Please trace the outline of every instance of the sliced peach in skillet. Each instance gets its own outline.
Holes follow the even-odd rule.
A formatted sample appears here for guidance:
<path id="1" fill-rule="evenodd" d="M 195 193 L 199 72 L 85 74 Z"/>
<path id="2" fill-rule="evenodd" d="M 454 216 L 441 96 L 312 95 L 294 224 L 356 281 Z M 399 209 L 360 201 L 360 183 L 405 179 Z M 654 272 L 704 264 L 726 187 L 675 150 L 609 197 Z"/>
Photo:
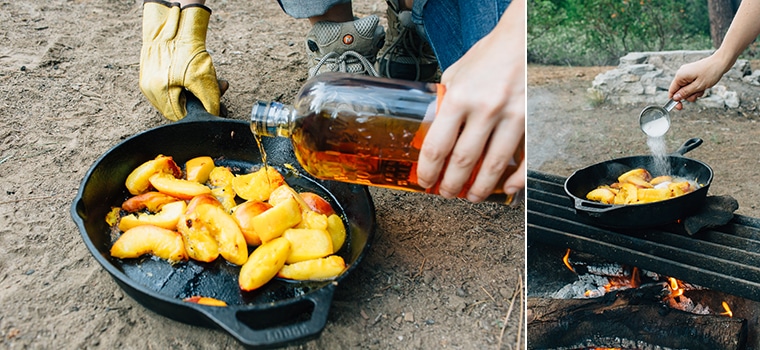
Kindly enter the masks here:
<path id="1" fill-rule="evenodd" d="M 180 168 L 174 161 L 172 157 L 162 155 L 158 155 L 157 157 L 142 164 L 133 170 L 128 176 L 125 182 L 126 187 L 131 194 L 136 195 L 149 191 L 152 185 L 150 179 L 154 174 L 163 173 L 169 174 L 174 177 L 181 177 L 182 173 Z"/>
<path id="2" fill-rule="evenodd" d="M 112 246 L 110 252 L 113 257 L 124 259 L 129 258 L 136 258 L 146 254 L 151 254 L 163 259 L 174 262 L 186 260 L 188 258 L 182 238 L 180 234 L 174 231 L 151 225 L 141 225 L 128 230 L 121 235 Z"/>
<path id="3" fill-rule="evenodd" d="M 241 268 L 239 276 L 239 286 L 242 291 L 251 291 L 261 287 L 272 279 L 281 269 L 285 264 L 286 259 L 290 254 L 291 247 L 289 241 L 282 237 L 274 239 L 259 246 L 252 252 L 247 261 Z"/>
<path id="4" fill-rule="evenodd" d="M 294 280 L 327 280 L 332 279 L 338 276 L 344 271 L 346 267 L 344 259 L 337 255 L 332 255 L 327 257 L 303 261 L 283 266 L 277 275 L 277 277 Z"/>
<path id="5" fill-rule="evenodd" d="M 134 227 L 142 225 L 152 225 L 171 230 L 175 229 L 179 220 L 181 215 L 186 211 L 186 202 L 179 200 L 174 202 L 163 205 L 160 211 L 154 214 L 144 213 L 137 213 L 123 216 L 119 221 L 118 228 L 122 231 L 126 231 Z"/>

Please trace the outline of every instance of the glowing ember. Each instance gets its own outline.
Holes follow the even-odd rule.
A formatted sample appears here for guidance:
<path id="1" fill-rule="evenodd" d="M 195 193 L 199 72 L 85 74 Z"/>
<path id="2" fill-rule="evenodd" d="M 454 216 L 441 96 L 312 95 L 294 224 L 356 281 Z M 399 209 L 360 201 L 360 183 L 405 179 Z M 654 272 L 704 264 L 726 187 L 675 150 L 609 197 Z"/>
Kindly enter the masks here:
<path id="1" fill-rule="evenodd" d="M 733 317 L 733 314 L 727 302 L 723 301 L 722 303 L 723 309 L 724 307 L 725 312 L 719 314 L 721 315 L 725 315 L 729 317 Z"/>

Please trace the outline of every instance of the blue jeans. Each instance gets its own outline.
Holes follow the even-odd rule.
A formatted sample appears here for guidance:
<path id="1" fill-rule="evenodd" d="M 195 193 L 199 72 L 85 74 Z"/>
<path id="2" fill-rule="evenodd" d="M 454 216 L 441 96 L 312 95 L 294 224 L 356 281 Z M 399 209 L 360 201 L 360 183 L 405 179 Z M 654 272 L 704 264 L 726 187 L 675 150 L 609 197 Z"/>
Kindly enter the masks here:
<path id="1" fill-rule="evenodd" d="M 412 20 L 417 25 L 417 29 L 421 36 L 427 38 L 435 53 L 442 71 L 446 69 L 460 58 L 479 40 L 493 29 L 512 0 L 415 0 L 412 11 Z M 295 18 L 306 18 L 324 14 L 329 8 L 337 4 L 347 3 L 352 0 L 278 0 L 281 7 L 287 14 Z"/>

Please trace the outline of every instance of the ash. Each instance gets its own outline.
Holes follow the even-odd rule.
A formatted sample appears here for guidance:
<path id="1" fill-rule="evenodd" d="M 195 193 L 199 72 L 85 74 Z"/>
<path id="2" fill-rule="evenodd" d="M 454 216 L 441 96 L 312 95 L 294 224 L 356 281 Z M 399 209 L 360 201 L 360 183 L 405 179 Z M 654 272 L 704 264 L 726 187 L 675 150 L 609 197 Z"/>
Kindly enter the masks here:
<path id="1" fill-rule="evenodd" d="M 590 274 L 583 274 L 585 275 L 580 275 L 578 280 L 570 284 L 566 285 L 556 292 L 551 295 L 552 298 L 561 299 L 586 299 L 599 297 L 603 296 L 606 292 L 605 286 L 611 283 L 607 277 Z"/>

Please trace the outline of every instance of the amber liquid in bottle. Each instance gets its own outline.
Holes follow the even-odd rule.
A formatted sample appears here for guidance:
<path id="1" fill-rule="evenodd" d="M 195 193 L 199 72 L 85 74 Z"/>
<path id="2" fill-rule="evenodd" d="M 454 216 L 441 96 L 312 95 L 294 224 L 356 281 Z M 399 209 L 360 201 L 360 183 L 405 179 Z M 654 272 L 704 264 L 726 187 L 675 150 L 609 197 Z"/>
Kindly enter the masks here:
<path id="1" fill-rule="evenodd" d="M 417 180 L 417 161 L 422 143 L 432 119 L 426 121 L 424 108 L 428 103 L 418 94 L 398 103 L 408 103 L 400 110 L 416 112 L 403 115 L 387 105 L 388 99 L 396 103 L 396 98 L 383 97 L 385 87 L 382 83 L 357 96 L 355 90 L 362 89 L 367 90 L 366 86 L 330 86 L 330 91 L 335 93 L 329 103 L 324 102 L 323 93 L 310 92 L 310 98 L 317 94 L 321 97 L 308 100 L 295 108 L 275 103 L 260 103 L 254 107 L 252 126 L 254 134 L 261 133 L 270 136 L 286 136 L 291 138 L 295 154 L 302 167 L 313 176 L 322 179 L 403 190 L 438 194 L 438 184 L 428 189 L 421 187 Z M 522 147 L 516 151 L 513 159 L 494 192 L 485 200 L 508 204 L 512 204 L 515 198 L 504 193 L 502 187 L 507 177 L 515 172 L 524 155 Z M 458 196 L 464 198 L 477 173 L 477 168 Z M 316 100 L 321 101 L 320 108 L 314 108 Z M 399 94 L 397 86 L 393 86 L 393 94 Z M 434 93 L 430 99 L 431 104 L 435 102 Z M 355 78 L 345 78 L 354 84 Z M 332 103 L 339 97 L 343 101 Z M 271 114 L 278 117 L 264 117 Z M 303 105 L 311 105 L 308 110 Z"/>
<path id="2" fill-rule="evenodd" d="M 347 117 L 340 114 L 333 116 L 323 114 L 310 115 L 297 121 L 292 138 L 298 160 L 307 172 L 318 178 L 367 185 L 438 194 L 438 184 L 428 189 L 421 187 L 418 183 L 416 173 L 421 143 L 430 122 L 421 122 L 383 116 L 356 118 L 352 115 Z M 486 200 L 507 203 L 512 201 L 500 187 Z M 474 175 L 465 185 L 460 197 L 464 197 L 474 179 Z M 517 164 L 511 164 L 506 172 L 507 176 L 517 170 Z"/>

